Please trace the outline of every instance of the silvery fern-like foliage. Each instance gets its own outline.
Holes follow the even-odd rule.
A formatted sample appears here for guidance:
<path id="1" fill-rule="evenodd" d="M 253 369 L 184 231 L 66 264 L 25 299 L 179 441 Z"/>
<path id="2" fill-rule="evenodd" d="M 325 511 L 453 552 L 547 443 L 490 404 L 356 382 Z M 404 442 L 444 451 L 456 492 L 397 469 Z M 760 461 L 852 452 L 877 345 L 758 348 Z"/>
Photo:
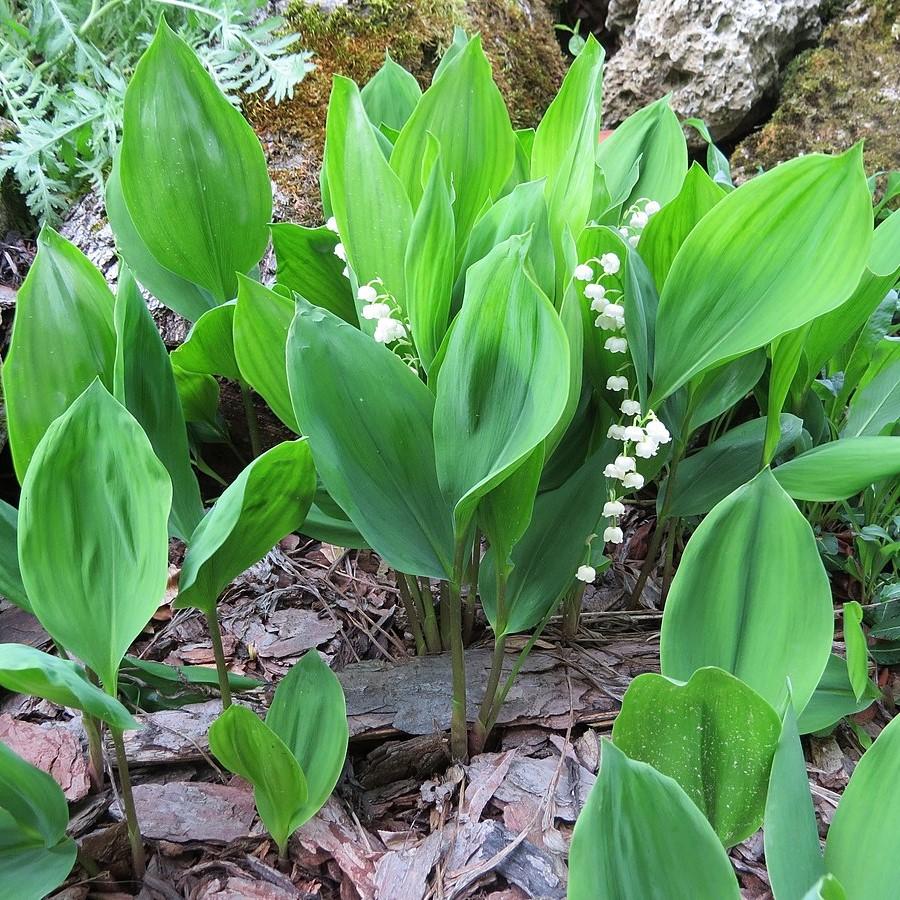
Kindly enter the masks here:
<path id="1" fill-rule="evenodd" d="M 225 94 L 238 106 L 242 95 L 258 92 L 277 103 L 292 95 L 295 86 L 311 68 L 309 52 L 290 52 L 299 36 L 285 32 L 282 18 L 263 18 L 259 13 L 262 0 L 15 0 L 0 0 L 0 179 L 10 172 L 38 221 L 56 222 L 76 194 L 91 184 L 100 190 L 120 134 L 125 88 L 140 55 L 147 46 L 161 14 L 192 47 Z"/>

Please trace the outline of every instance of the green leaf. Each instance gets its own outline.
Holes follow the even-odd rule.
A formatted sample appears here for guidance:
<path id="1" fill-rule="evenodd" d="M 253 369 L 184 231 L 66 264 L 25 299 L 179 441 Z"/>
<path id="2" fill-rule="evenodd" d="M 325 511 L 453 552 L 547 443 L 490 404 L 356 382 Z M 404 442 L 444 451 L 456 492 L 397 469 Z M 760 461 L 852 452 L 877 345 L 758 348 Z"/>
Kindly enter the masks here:
<path id="1" fill-rule="evenodd" d="M 453 551 L 452 518 L 438 486 L 431 432 L 435 405 L 432 393 L 397 356 L 365 334 L 323 310 L 299 301 L 287 345 L 288 380 L 297 421 L 310 443 L 320 477 L 333 498 L 347 514 L 368 543 L 396 570 L 427 577 L 446 578 L 450 571 Z"/>
<path id="2" fill-rule="evenodd" d="M 236 273 L 246 273 L 258 262 L 266 247 L 272 210 L 272 193 L 263 150 L 251 127 L 220 91 L 191 48 L 172 31 L 162 17 L 154 39 L 138 63 L 126 92 L 120 166 L 121 190 L 133 224 L 150 253 L 161 266 L 210 292 L 220 303 L 234 298 L 237 288 Z"/>
<path id="3" fill-rule="evenodd" d="M 3 386 L 8 424 L 8 436 L 17 478 L 22 482 L 36 447 L 50 424 L 99 376 L 111 388 L 115 345 L 113 322 L 113 298 L 103 277 L 81 252 L 46 225 L 38 237 L 38 254 L 18 294 L 10 346 L 3 368 Z"/>
<path id="4" fill-rule="evenodd" d="M 180 577 L 177 607 L 194 606 L 206 611 L 214 607 L 220 593 L 236 577 L 260 559 L 283 537 L 302 526 L 316 489 L 315 473 L 309 448 L 305 440 L 282 442 L 255 459 L 221 495 L 190 538 Z"/>
<path id="5" fill-rule="evenodd" d="M 712 444 L 683 460 L 678 467 L 669 498 L 669 513 L 674 516 L 691 516 L 705 514 L 733 491 L 750 480 L 760 469 L 766 423 L 764 417 L 746 422 L 729 431 Z M 803 420 L 785 413 L 781 418 L 781 440 L 775 451 L 783 452 L 798 440 L 802 431 Z M 661 489 L 660 496 L 664 496 L 666 489 Z"/>
<path id="6" fill-rule="evenodd" d="M 687 146 L 681 126 L 669 103 L 669 97 L 665 97 L 633 113 L 606 139 L 597 146 L 596 160 L 605 175 L 608 190 L 613 199 L 621 195 L 622 189 L 633 177 L 633 170 L 637 164 L 639 175 L 622 205 L 626 209 L 638 199 L 645 198 L 666 204 L 679 193 L 688 168 Z"/>
<path id="7" fill-rule="evenodd" d="M 70 660 L 53 656 L 26 645 L 3 642 L 0 646 L 0 684 L 9 691 L 36 696 L 68 708 L 81 710 L 105 722 L 120 732 L 141 727 L 121 703 L 89 681 L 82 667 Z"/>
<path id="8" fill-rule="evenodd" d="M 802 357 L 805 339 L 809 330 L 808 326 L 803 326 L 781 336 L 771 343 L 771 364 L 769 376 L 765 436 L 762 460 L 763 465 L 770 465 L 781 442 L 781 429 L 780 416 Z"/>
<path id="9" fill-rule="evenodd" d="M 723 670 L 711 667 L 696 670 L 685 685 L 651 672 L 637 676 L 627 689 L 612 734 L 615 745 L 629 758 L 645 762 L 676 781 L 705 816 L 724 845 L 729 848 L 753 834 L 762 823 L 770 768 L 781 728 L 777 714 L 772 707 L 747 685 Z"/>
<path id="10" fill-rule="evenodd" d="M 816 446 L 779 466 L 774 471 L 775 478 L 792 497 L 799 500 L 826 502 L 850 498 L 872 484 L 900 473 L 900 437 L 886 436 L 844 438 Z"/>
<path id="11" fill-rule="evenodd" d="M 720 184 L 730 189 L 733 188 L 733 184 L 730 165 L 726 156 L 716 147 L 711 134 L 704 120 L 699 118 L 688 118 L 683 121 L 683 125 L 693 127 L 707 143 L 707 171 L 716 184 Z"/>
<path id="12" fill-rule="evenodd" d="M 840 305 L 853 292 L 865 266 L 871 241 L 871 208 L 861 161 L 861 145 L 835 158 L 814 154 L 783 164 L 738 188 L 719 202 L 689 234 L 673 262 L 660 299 L 657 332 L 666 336 L 657 346 L 652 407 L 694 376 L 719 362 L 748 352 Z M 824 236 L 842 251 L 823 256 L 820 247 Z"/>
<path id="13" fill-rule="evenodd" d="M 303 770 L 283 740 L 249 709 L 232 704 L 209 728 L 209 743 L 211 751 L 226 768 L 248 781 L 253 786 L 255 803 L 261 819 L 282 852 L 290 836 L 302 822 L 298 822 L 307 803 L 308 793 L 307 783 Z"/>
<path id="14" fill-rule="evenodd" d="M 224 377 L 236 381 L 241 381 L 241 373 L 235 357 L 233 334 L 233 325 L 236 303 L 228 302 L 205 313 L 194 324 L 185 341 L 171 353 L 171 364 L 187 371 Z"/>
<path id="15" fill-rule="evenodd" d="M 801 735 L 828 730 L 844 717 L 866 710 L 881 694 L 877 687 L 869 680 L 864 696 L 858 700 L 851 684 L 846 660 L 834 654 L 831 654 L 824 672 L 809 702 L 800 715 L 799 720 L 799 728 Z"/>
<path id="16" fill-rule="evenodd" d="M 726 195 L 726 191 L 709 177 L 697 162 L 691 165 L 677 196 L 651 217 L 640 238 L 640 254 L 653 276 L 657 289 L 661 291 L 675 256 L 689 234 L 702 218 Z"/>
<path id="17" fill-rule="evenodd" d="M 847 895 L 839 881 L 831 874 L 826 874 L 803 896 L 803 900 L 847 900 Z"/>
<path id="18" fill-rule="evenodd" d="M 900 419 L 900 358 L 881 370 L 875 377 L 856 392 L 850 404 L 847 422 L 841 433 L 842 439 L 867 435 L 878 435 L 889 425 L 893 424 Z"/>
<path id="19" fill-rule="evenodd" d="M 821 561 L 812 528 L 766 468 L 751 481 L 731 494 L 713 509 L 689 540 L 667 599 L 661 634 L 661 665 L 664 676 L 686 681 L 698 667 L 718 666 L 740 678 L 777 709 L 784 703 L 786 678 L 790 678 L 797 710 L 802 710 L 815 689 L 827 663 L 834 631 L 830 584 Z"/>
<path id="20" fill-rule="evenodd" d="M 569 375 L 568 340 L 555 309 L 524 269 L 529 238 L 511 237 L 469 270 L 463 307 L 449 336 L 446 355 L 438 373 L 434 414 L 434 441 L 438 478 L 447 501 L 454 510 L 455 536 L 462 540 L 481 497 L 500 483 L 553 429 L 566 407 Z"/>
<path id="21" fill-rule="evenodd" d="M 832 820 L 825 847 L 825 862 L 827 870 L 835 876 L 845 888 L 848 900 L 888 900 L 896 895 L 896 877 L 897 843 L 900 832 L 900 718 L 894 718 L 860 759 L 841 798 Z M 873 820 L 873 811 L 877 811 L 877 828 Z"/>
<path id="22" fill-rule="evenodd" d="M 442 167 L 439 147 L 424 192 L 414 218 L 405 260 L 407 295 L 407 307 L 412 333 L 418 355 L 427 372 L 447 331 L 455 264 L 455 225 L 450 188 Z"/>
<path id="23" fill-rule="evenodd" d="M 760 379 L 766 367 L 766 355 L 764 350 L 759 349 L 715 368 L 696 378 L 690 383 L 692 413 L 690 420 L 691 429 L 695 430 L 730 409 L 750 392 Z"/>
<path id="24" fill-rule="evenodd" d="M 114 156 L 111 172 L 106 184 L 105 203 L 108 219 L 114 234 L 118 252 L 143 286 L 160 301 L 180 315 L 192 322 L 217 305 L 215 297 L 198 285 L 179 276 L 160 265 L 144 243 L 135 226 L 122 195 L 120 176 L 120 152 Z"/>
<path id="25" fill-rule="evenodd" d="M 793 704 L 789 703 L 785 711 L 780 737 L 773 760 L 765 809 L 764 832 L 766 866 L 774 893 L 778 900 L 803 900 L 812 886 L 826 873 L 824 865 L 803 750 L 800 741 L 796 714 Z"/>
<path id="26" fill-rule="evenodd" d="M 373 125 L 378 127 L 383 123 L 396 130 L 400 130 L 413 112 L 422 94 L 421 89 L 415 77 L 391 58 L 390 53 L 386 51 L 384 63 L 360 92 L 362 102 L 368 116 Z"/>
<path id="27" fill-rule="evenodd" d="M 513 167 L 516 140 L 503 99 L 491 76 L 491 67 L 484 54 L 480 37 L 476 36 L 451 60 L 443 67 L 440 76 L 424 94 L 400 132 L 391 155 L 391 166 L 398 175 L 415 209 L 423 194 L 422 171 L 430 132 L 439 142 L 443 167 L 451 178 L 455 193 L 456 245 L 458 249 L 463 246 L 486 200 L 499 196 Z M 371 161 L 364 176 L 371 178 Z"/>
<path id="28" fill-rule="evenodd" d="M 127 649 L 147 624 L 163 598 L 168 575 L 167 519 L 171 505 L 171 482 L 138 422 L 107 392 L 98 379 L 49 428 L 39 444 L 23 484 L 19 517 L 19 557 L 23 580 L 35 615 L 51 636 L 95 672 L 108 693 L 115 694 L 117 668 Z"/>
<path id="29" fill-rule="evenodd" d="M 193 428 L 200 428 L 209 434 L 211 440 L 223 439 L 221 435 L 224 425 L 218 412 L 219 396 L 220 392 L 218 383 L 213 376 L 201 373 L 189 372 L 174 364 L 172 368 L 185 420 Z"/>
<path id="30" fill-rule="evenodd" d="M 117 341 L 114 380 L 114 394 L 137 420 L 148 437 L 157 456 L 168 471 L 172 484 L 172 508 L 169 515 L 170 533 L 185 541 L 203 517 L 203 509 L 198 483 L 192 469 L 184 416 L 169 356 L 154 322 L 129 270 L 123 266 L 120 270 L 114 317 Z"/>
<path id="31" fill-rule="evenodd" d="M 234 355 L 242 377 L 265 401 L 282 422 L 295 433 L 299 434 L 300 430 L 295 418 L 289 392 L 285 359 L 287 337 L 294 314 L 295 305 L 293 301 L 264 287 L 254 280 L 240 277 L 238 287 L 238 299 L 234 310 L 233 329 Z"/>
<path id="32" fill-rule="evenodd" d="M 17 540 L 18 524 L 18 511 L 4 501 L 0 500 L 0 594 L 23 610 L 30 612 L 31 608 L 21 576 L 18 558 Z"/>
<path id="33" fill-rule="evenodd" d="M 272 240 L 275 252 L 277 265 L 276 276 L 278 284 L 298 293 L 311 303 L 329 310 L 352 324 L 357 324 L 358 320 L 350 280 L 343 275 L 344 263 L 333 251 L 340 238 L 326 227 L 308 228 L 290 223 L 279 223 L 271 226 Z"/>
<path id="34" fill-rule="evenodd" d="M 570 850 L 568 900 L 597 900 L 603 898 L 664 898 L 668 900 L 739 900 L 740 892 L 732 866 L 712 827 L 675 781 L 642 762 L 631 760 L 613 744 L 603 739 L 600 773 L 575 826 Z"/>
<path id="35" fill-rule="evenodd" d="M 384 287 L 405 308 L 405 259 L 412 223 L 413 211 L 403 183 L 396 175 L 380 150 L 375 132 L 366 114 L 356 85 L 348 79 L 335 75 L 327 115 L 324 170 L 327 174 L 331 203 L 349 263 L 360 285 L 380 277 Z"/>
<path id="36" fill-rule="evenodd" d="M 843 629 L 847 660 L 847 670 L 856 701 L 860 701 L 866 693 L 869 685 L 868 668 L 868 652 L 866 636 L 862 629 L 863 611 L 859 603 L 854 600 L 843 604 Z"/>
<path id="37" fill-rule="evenodd" d="M 265 722 L 285 743 L 306 775 L 308 792 L 306 801 L 295 815 L 293 822 L 295 829 L 312 817 L 326 802 L 340 777 L 347 751 L 349 733 L 343 689 L 338 679 L 315 650 L 310 650 L 296 663 L 278 685 Z"/>
<path id="38" fill-rule="evenodd" d="M 655 328 L 658 305 L 658 296 L 654 282 L 640 255 L 623 242 L 624 273 L 623 280 L 623 303 L 625 311 L 628 350 L 634 367 L 640 402 L 646 408 L 649 375 L 652 370 L 655 340 Z"/>
<path id="39" fill-rule="evenodd" d="M 895 275 L 897 270 L 900 266 L 900 217 L 892 213 L 876 227 L 868 265 L 869 270 L 877 276 L 888 276 Z"/>

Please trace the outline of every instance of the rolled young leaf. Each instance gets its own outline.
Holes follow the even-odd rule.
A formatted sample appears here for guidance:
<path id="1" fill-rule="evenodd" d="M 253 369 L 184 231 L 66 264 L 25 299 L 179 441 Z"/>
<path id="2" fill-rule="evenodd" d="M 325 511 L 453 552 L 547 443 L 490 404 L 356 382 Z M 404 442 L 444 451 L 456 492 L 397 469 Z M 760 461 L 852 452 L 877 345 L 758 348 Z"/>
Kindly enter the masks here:
<path id="1" fill-rule="evenodd" d="M 299 300 L 287 347 L 288 379 L 296 418 L 303 433 L 308 436 L 318 472 L 329 493 L 349 517 L 368 543 L 394 568 L 406 573 L 445 579 L 451 572 L 453 552 L 452 517 L 438 485 L 431 428 L 434 415 L 434 396 L 399 358 L 367 335 L 324 310 Z"/>
<path id="2" fill-rule="evenodd" d="M 95 672 L 108 693 L 115 695 L 117 670 L 123 656 L 162 602 L 168 575 L 167 521 L 171 504 L 171 481 L 136 419 L 96 381 L 50 426 L 38 446 L 23 485 L 19 518 L 19 558 L 23 581 L 35 615 L 51 636 Z"/>
<path id="3" fill-rule="evenodd" d="M 673 261 L 660 300 L 657 329 L 666 340 L 658 342 L 651 403 L 653 407 L 696 374 L 721 361 L 748 352 L 840 305 L 852 293 L 865 267 L 871 242 L 872 214 L 859 145 L 837 157 L 814 154 L 785 163 L 725 196 L 692 230 Z M 820 253 L 823 235 L 841 251 L 824 256 Z"/>
<path id="4" fill-rule="evenodd" d="M 20 608 L 30 612 L 31 608 L 22 580 L 19 566 L 17 537 L 18 527 L 18 511 L 4 501 L 0 500 L 0 593 L 8 600 Z"/>
<path id="5" fill-rule="evenodd" d="M 120 732 L 141 727 L 122 704 L 88 680 L 82 667 L 73 661 L 53 656 L 26 645 L 3 642 L 0 646 L 0 684 L 9 691 L 33 695 L 71 709 L 78 709 L 103 721 Z"/>
<path id="6" fill-rule="evenodd" d="M 732 493 L 715 507 L 690 538 L 670 589 L 663 618 L 660 655 L 663 675 L 684 681 L 700 667 L 717 666 L 739 677 L 778 710 L 785 701 L 786 679 L 790 678 L 796 709 L 802 710 L 815 690 L 829 657 L 833 635 L 833 616 L 830 585 L 818 552 L 812 528 L 766 468 L 750 482 Z"/>
<path id="7" fill-rule="evenodd" d="M 142 241 L 159 265 L 210 292 L 221 303 L 237 295 L 236 273 L 247 273 L 259 260 L 265 250 L 272 211 L 272 193 L 265 158 L 258 138 L 237 109 L 226 99 L 189 46 L 170 29 L 162 17 L 153 41 L 140 59 L 126 91 L 119 176 L 127 210 Z"/>
<path id="8" fill-rule="evenodd" d="M 597 900 L 601 898 L 664 898 L 668 900 L 739 900 L 741 895 L 731 863 L 711 826 L 677 783 L 645 763 L 630 760 L 619 748 L 603 739 L 600 773 L 577 820 L 570 847 L 568 900 Z"/>
<path id="9" fill-rule="evenodd" d="M 640 674 L 627 689 L 612 734 L 615 745 L 631 759 L 645 762 L 661 773 L 674 779 L 703 813 L 724 845 L 729 848 L 753 834 L 762 824 L 770 769 L 781 729 L 776 711 L 752 689 L 722 669 L 711 667 L 696 670 L 685 685 L 653 673 Z"/>
<path id="10" fill-rule="evenodd" d="M 113 297 L 102 275 L 79 250 L 45 225 L 38 238 L 38 251 L 28 275 L 18 293 L 10 346 L 3 368 L 3 383 L 10 447 L 17 477 L 22 482 L 35 449 L 50 424 L 98 377 L 111 389 L 116 340 L 113 323 Z"/>
<path id="11" fill-rule="evenodd" d="M 868 651 L 866 637 L 862 629 L 863 611 L 859 603 L 854 600 L 843 604 L 843 629 L 847 660 L 847 670 L 856 701 L 860 701 L 866 693 L 869 685 L 868 668 Z"/>
<path id="12" fill-rule="evenodd" d="M 221 592 L 232 580 L 261 558 L 280 540 L 303 523 L 316 490 L 315 472 L 309 447 L 305 440 L 282 442 L 255 459 L 222 494 L 191 536 L 181 571 L 176 607 L 195 606 L 207 612 L 214 607 Z"/>

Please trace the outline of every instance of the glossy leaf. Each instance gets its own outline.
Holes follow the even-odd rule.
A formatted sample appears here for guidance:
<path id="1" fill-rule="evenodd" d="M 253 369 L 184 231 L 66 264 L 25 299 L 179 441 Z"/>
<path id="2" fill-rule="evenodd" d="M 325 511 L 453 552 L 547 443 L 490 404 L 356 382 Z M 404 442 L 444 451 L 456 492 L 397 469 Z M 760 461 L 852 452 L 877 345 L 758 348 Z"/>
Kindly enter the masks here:
<path id="1" fill-rule="evenodd" d="M 114 395 L 137 420 L 150 440 L 155 453 L 166 468 L 172 483 L 172 507 L 169 517 L 169 527 L 172 534 L 183 540 L 188 538 L 203 516 L 203 508 L 198 483 L 192 468 L 183 411 L 169 357 L 155 324 L 130 272 L 124 266 L 120 270 L 114 317 L 117 343 L 114 378 Z"/>
<path id="2" fill-rule="evenodd" d="M 377 127 L 383 123 L 396 130 L 400 130 L 414 110 L 422 94 L 421 88 L 413 75 L 393 60 L 389 52 L 385 52 L 385 62 L 361 90 L 360 94 L 363 105 L 372 124 Z"/>
<path id="3" fill-rule="evenodd" d="M 691 232 L 674 259 L 661 296 L 656 328 L 666 338 L 657 345 L 652 407 L 695 375 L 723 360 L 748 352 L 840 305 L 851 294 L 863 271 L 871 242 L 871 207 L 861 163 L 860 145 L 840 156 L 828 157 L 814 154 L 788 162 L 745 184 L 720 201 Z M 821 239 L 825 233 L 842 252 L 821 256 Z"/>
<path id="4" fill-rule="evenodd" d="M 844 717 L 866 710 L 880 695 L 878 688 L 869 680 L 864 696 L 857 700 L 850 681 L 847 664 L 844 658 L 831 654 L 823 674 L 811 698 L 799 717 L 799 729 L 801 734 L 808 734 L 830 729 Z"/>
<path id="5" fill-rule="evenodd" d="M 779 466 L 774 471 L 775 478 L 794 499 L 820 502 L 835 501 L 852 497 L 872 484 L 900 473 L 900 437 L 886 436 L 844 438 L 816 446 Z"/>
<path id="6" fill-rule="evenodd" d="M 111 388 L 115 345 L 113 322 L 113 298 L 102 275 L 80 251 L 45 225 L 38 239 L 38 254 L 17 296 L 16 312 L 9 349 L 3 368 L 3 385 L 11 452 L 17 477 L 22 482 L 36 447 L 50 424 L 98 377 Z"/>
<path id="7" fill-rule="evenodd" d="M 771 363 L 769 375 L 764 446 L 762 457 L 762 465 L 770 465 L 781 442 L 780 416 L 802 358 L 804 342 L 810 328 L 805 325 L 776 339 L 771 346 Z"/>
<path id="8" fill-rule="evenodd" d="M 812 887 L 808 893 L 804 895 L 803 900 L 847 900 L 847 895 L 839 881 L 830 873 L 825 875 Z"/>
<path id="9" fill-rule="evenodd" d="M 570 850 L 568 900 L 596 900 L 608 897 L 664 900 L 738 900 L 740 893 L 732 866 L 712 827 L 675 781 L 642 762 L 629 760 L 615 745 L 603 739 L 600 774 L 576 823 Z"/>
<path id="10" fill-rule="evenodd" d="M 298 827 L 314 815 L 325 803 L 335 787 L 344 765 L 349 737 L 349 733 L 343 689 L 338 679 L 314 649 L 302 656 L 279 683 L 265 722 L 285 743 L 306 775 L 307 798 L 294 817 L 294 827 Z"/>
<path id="11" fill-rule="evenodd" d="M 889 900 L 896 895 L 896 866 L 900 820 L 900 719 L 895 718 L 885 728 L 857 764 L 832 819 L 825 846 L 826 869 L 838 879 L 846 892 L 847 900 Z M 873 810 L 877 810 L 877 828 L 873 826 Z"/>
<path id="12" fill-rule="evenodd" d="M 646 408 L 649 375 L 653 367 L 656 322 L 658 306 L 658 296 L 654 282 L 640 255 L 629 246 L 623 245 L 624 268 L 623 287 L 623 301 L 626 323 L 625 330 L 629 352 L 634 367 L 640 402 Z"/>
<path id="13" fill-rule="evenodd" d="M 308 444 L 302 440 L 283 442 L 260 456 L 247 466 L 218 499 L 190 538 L 179 581 L 178 607 L 194 606 L 206 611 L 213 608 L 220 593 L 232 580 L 264 556 L 280 539 L 302 526 L 316 489 L 315 472 Z"/>
<path id="14" fill-rule="evenodd" d="M 139 61 L 126 92 L 119 174 L 123 196 L 134 227 L 158 264 L 209 291 L 220 303 L 232 299 L 237 292 L 236 273 L 246 273 L 257 263 L 265 250 L 272 211 L 272 194 L 265 158 L 260 144 L 250 125 L 223 95 L 190 47 L 169 28 L 163 17 L 151 44 Z"/>
<path id="15" fill-rule="evenodd" d="M 0 500 L 0 594 L 20 608 L 31 612 L 30 606 L 21 576 L 18 559 L 17 537 L 18 527 L 18 511 L 4 501 Z"/>
<path id="16" fill-rule="evenodd" d="M 184 343 L 174 350 L 171 355 L 171 365 L 193 372 L 218 376 L 237 381 L 241 380 L 241 374 L 235 355 L 233 336 L 233 325 L 236 303 L 230 302 L 210 310 L 195 322 Z"/>
<path id="17" fill-rule="evenodd" d="M 308 436 L 319 475 L 327 489 L 367 541 L 393 568 L 412 574 L 445 579 L 450 572 L 453 549 L 451 516 L 438 486 L 431 429 L 434 412 L 434 395 L 395 354 L 374 342 L 372 338 L 321 309 L 299 301 L 287 345 L 288 379 L 296 418 L 303 433 Z"/>
<path id="18" fill-rule="evenodd" d="M 282 422 L 296 434 L 300 432 L 292 407 L 288 385 L 285 357 L 287 337 L 294 314 L 295 305 L 292 300 L 266 288 L 251 279 L 240 278 L 233 322 L 234 355 L 242 377 L 265 401 Z"/>
<path id="19" fill-rule="evenodd" d="M 856 392 L 851 402 L 846 425 L 841 433 L 842 438 L 870 435 L 878 435 L 887 427 L 900 419 L 900 359 L 884 368 L 870 381 Z"/>
<path id="20" fill-rule="evenodd" d="M 825 869 L 803 751 L 794 706 L 790 702 L 785 710 L 780 737 L 772 764 L 765 810 L 764 833 L 766 865 L 774 895 L 780 900 L 804 900 L 808 892 L 825 873 Z"/>
<path id="21" fill-rule="evenodd" d="M 886 276 L 895 275 L 900 265 L 900 218 L 892 213 L 878 225 L 873 241 L 868 267 L 872 273 L 878 276 Z"/>
<path id="22" fill-rule="evenodd" d="M 115 693 L 117 667 L 129 646 L 146 625 L 163 598 L 168 575 L 167 519 L 171 505 L 171 482 L 139 424 L 96 380 L 47 431 L 36 451 L 23 484 L 19 518 L 19 557 L 23 580 L 34 613 L 51 636 L 95 672 L 108 692 Z"/>
<path id="23" fill-rule="evenodd" d="M 869 685 L 868 670 L 868 656 L 866 636 L 862 629 L 863 611 L 859 603 L 854 600 L 843 604 L 843 630 L 846 652 L 848 673 L 855 698 L 858 702 L 866 693 Z"/>
<path id="24" fill-rule="evenodd" d="M 685 685 L 653 673 L 640 674 L 627 688 L 613 731 L 613 742 L 628 758 L 645 762 L 661 773 L 674 779 L 703 813 L 726 848 L 752 835 L 762 823 L 770 768 L 781 728 L 777 713 L 756 692 L 725 671 L 713 667 L 697 669 Z"/>
<path id="25" fill-rule="evenodd" d="M 3 642 L 0 646 L 0 684 L 9 691 L 39 697 L 65 707 L 83 711 L 107 723 L 114 728 L 122 731 L 140 728 L 138 724 L 122 704 L 88 680 L 83 668 L 73 661 L 53 656 L 26 645 Z"/>
<path id="26" fill-rule="evenodd" d="M 480 498 L 499 484 L 553 429 L 567 404 L 569 370 L 568 341 L 556 310 L 525 271 L 528 238 L 512 237 L 470 269 L 462 311 L 456 319 L 437 379 L 434 418 L 434 441 L 438 479 L 447 501 L 453 509 L 457 539 L 461 539 L 470 524 Z"/>
<path id="27" fill-rule="evenodd" d="M 289 837 L 299 826 L 308 798 L 308 788 L 303 770 L 283 740 L 249 709 L 232 704 L 209 728 L 209 745 L 212 752 L 227 769 L 243 778 L 253 786 L 256 806 L 263 823 L 281 850 L 286 847 Z"/>
<path id="28" fill-rule="evenodd" d="M 785 700 L 785 680 L 790 677 L 796 709 L 802 710 L 815 690 L 827 662 L 834 633 L 830 585 L 818 552 L 812 529 L 767 468 L 747 484 L 733 492 L 715 507 L 690 538 L 671 586 L 664 614 L 661 639 L 661 663 L 663 675 L 685 681 L 700 667 L 716 666 L 730 672 L 754 689 L 777 710 Z"/>
<path id="29" fill-rule="evenodd" d="M 696 378 L 689 386 L 692 397 L 692 412 L 690 420 L 691 428 L 695 430 L 730 409 L 751 391 L 761 378 L 766 366 L 766 355 L 764 350 L 760 349 L 719 366 Z"/>

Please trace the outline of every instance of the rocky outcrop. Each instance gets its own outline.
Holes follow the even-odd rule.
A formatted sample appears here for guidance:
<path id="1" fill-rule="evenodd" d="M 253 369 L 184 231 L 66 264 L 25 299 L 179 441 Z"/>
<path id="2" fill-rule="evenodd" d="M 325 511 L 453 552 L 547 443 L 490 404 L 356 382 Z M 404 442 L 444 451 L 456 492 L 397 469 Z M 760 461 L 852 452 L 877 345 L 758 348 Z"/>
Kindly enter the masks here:
<path id="1" fill-rule="evenodd" d="M 639 108 L 671 91 L 673 106 L 680 115 L 703 117 L 718 140 L 746 131 L 762 102 L 776 93 L 781 73 L 800 47 L 816 38 L 822 28 L 819 13 L 822 0 L 638 0 L 611 0 L 606 27 L 615 32 L 623 29 L 620 48 L 607 65 L 605 88 L 605 120 L 613 126 Z"/>

